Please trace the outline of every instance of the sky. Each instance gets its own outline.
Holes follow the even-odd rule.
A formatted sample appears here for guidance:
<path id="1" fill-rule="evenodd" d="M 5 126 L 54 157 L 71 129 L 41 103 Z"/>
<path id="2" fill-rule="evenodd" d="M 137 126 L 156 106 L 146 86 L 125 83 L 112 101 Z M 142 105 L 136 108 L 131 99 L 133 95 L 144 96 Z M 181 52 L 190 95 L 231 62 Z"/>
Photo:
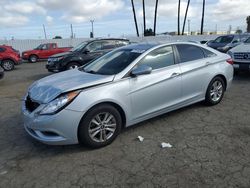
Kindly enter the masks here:
<path id="1" fill-rule="evenodd" d="M 71 35 L 70 24 L 72 24 L 75 37 L 88 38 L 91 30 L 91 25 L 90 20 L 94 20 L 94 31 L 95 37 L 116 37 L 135 36 L 136 33 L 131 5 L 131 0 L 0 0 L 0 39 L 44 39 L 43 25 L 44 24 L 48 39 L 58 35 L 68 39 Z M 206 0 L 204 31 L 214 31 L 216 30 L 227 31 L 230 24 L 235 31 L 238 27 L 244 31 L 246 30 L 246 18 L 250 13 L 250 0 Z M 177 30 L 177 16 L 178 0 L 159 0 L 158 9 L 156 33 L 168 32 Z M 202 0 L 191 0 L 187 19 L 190 20 L 190 27 L 192 31 L 197 31 L 200 29 Z M 146 22 L 147 28 L 153 28 L 155 0 L 145 0 L 146 8 Z M 138 25 L 141 34 L 142 31 L 143 20 L 142 15 L 142 0 L 134 0 Z M 187 3 L 187 0 L 181 0 L 181 23 L 182 23 Z"/>

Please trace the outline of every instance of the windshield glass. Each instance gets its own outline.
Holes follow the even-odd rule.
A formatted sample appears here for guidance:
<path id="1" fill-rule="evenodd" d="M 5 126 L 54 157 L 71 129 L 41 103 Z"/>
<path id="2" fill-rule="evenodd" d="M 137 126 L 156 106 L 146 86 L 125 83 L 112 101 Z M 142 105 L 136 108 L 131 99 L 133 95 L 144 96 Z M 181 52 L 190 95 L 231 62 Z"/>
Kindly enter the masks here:
<path id="1" fill-rule="evenodd" d="M 250 41 L 250 36 L 247 40 L 246 39 L 244 43 L 248 43 L 249 45 Z"/>
<path id="2" fill-rule="evenodd" d="M 44 44 L 40 44 L 39 46 L 34 49 L 36 50 L 41 49 L 43 45 Z"/>
<path id="3" fill-rule="evenodd" d="M 70 50 L 71 51 L 80 51 L 88 44 L 87 40 L 86 42 L 83 42 L 78 45 Z"/>
<path id="4" fill-rule="evenodd" d="M 217 43 L 230 43 L 234 38 L 234 36 L 222 36 L 215 39 L 216 44 Z"/>
<path id="5" fill-rule="evenodd" d="M 105 55 L 89 64 L 82 68 L 83 71 L 94 74 L 111 75 L 117 74 L 123 70 L 139 56 L 143 53 L 142 52 L 131 49 L 118 49 L 120 50 L 113 51 Z"/>

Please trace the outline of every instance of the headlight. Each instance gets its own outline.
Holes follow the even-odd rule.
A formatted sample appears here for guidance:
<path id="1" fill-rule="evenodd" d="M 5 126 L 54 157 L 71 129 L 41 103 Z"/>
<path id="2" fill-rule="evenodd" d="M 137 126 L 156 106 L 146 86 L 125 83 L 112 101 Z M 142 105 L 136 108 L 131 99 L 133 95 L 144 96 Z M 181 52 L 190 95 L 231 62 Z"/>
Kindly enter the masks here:
<path id="1" fill-rule="evenodd" d="M 53 114 L 57 112 L 63 108 L 65 106 L 71 102 L 79 93 L 79 91 L 73 91 L 75 92 L 71 92 L 57 98 L 46 105 L 39 113 L 41 115 L 46 115 Z"/>
<path id="2" fill-rule="evenodd" d="M 48 61 L 53 62 L 59 61 L 63 59 L 64 57 L 63 56 L 61 57 L 53 58 L 49 58 Z"/>

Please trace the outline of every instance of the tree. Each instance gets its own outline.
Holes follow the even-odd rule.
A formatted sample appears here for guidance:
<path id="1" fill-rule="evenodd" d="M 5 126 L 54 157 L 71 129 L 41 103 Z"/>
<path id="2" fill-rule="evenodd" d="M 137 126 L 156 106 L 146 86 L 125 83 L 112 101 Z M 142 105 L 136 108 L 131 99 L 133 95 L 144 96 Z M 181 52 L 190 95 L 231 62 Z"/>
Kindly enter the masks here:
<path id="1" fill-rule="evenodd" d="M 177 20 L 178 28 L 178 35 L 180 35 L 180 6 L 181 0 L 179 0 L 178 5 L 178 16 Z"/>
<path id="2" fill-rule="evenodd" d="M 250 33 L 250 17 L 249 15 L 246 19 L 247 25 L 247 32 Z"/>
<path id="3" fill-rule="evenodd" d="M 244 32 L 240 29 L 237 29 L 235 33 L 238 34 L 242 34 Z"/>
<path id="4" fill-rule="evenodd" d="M 62 39 L 62 37 L 60 36 L 56 36 L 52 39 Z"/>
<path id="5" fill-rule="evenodd" d="M 132 8 L 134 19 L 136 29 L 137 37 L 139 37 L 139 32 L 137 22 L 136 15 L 135 11 L 134 2 L 135 1 L 131 0 Z"/>
<path id="6" fill-rule="evenodd" d="M 157 15 L 158 1 L 159 0 L 156 0 L 155 8 L 155 12 L 154 23 L 154 32 L 153 32 L 155 36 L 156 32 L 156 25 Z"/>
<path id="7" fill-rule="evenodd" d="M 186 21 L 188 11 L 190 2 L 190 0 L 188 0 L 188 1 L 185 14 L 184 20 L 183 24 L 182 35 L 184 35 L 184 33 Z"/>
<path id="8" fill-rule="evenodd" d="M 147 29 L 146 28 L 144 35 L 145 36 L 154 36 L 155 34 L 151 28 Z"/>
<path id="9" fill-rule="evenodd" d="M 205 4 L 205 0 L 203 0 L 203 6 L 202 13 L 201 26 L 201 36 L 203 34 L 204 20 Z"/>

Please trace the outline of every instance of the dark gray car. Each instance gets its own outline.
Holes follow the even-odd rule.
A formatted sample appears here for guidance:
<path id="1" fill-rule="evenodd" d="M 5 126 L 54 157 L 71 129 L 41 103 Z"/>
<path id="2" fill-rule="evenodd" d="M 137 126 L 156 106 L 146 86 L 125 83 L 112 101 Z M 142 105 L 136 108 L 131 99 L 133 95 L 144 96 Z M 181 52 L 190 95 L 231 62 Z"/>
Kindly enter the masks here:
<path id="1" fill-rule="evenodd" d="M 226 35 L 217 37 L 216 39 L 208 42 L 207 44 L 208 46 L 218 50 L 225 53 L 229 50 L 245 41 L 250 35 L 246 34 L 238 34 L 236 35 Z"/>
<path id="2" fill-rule="evenodd" d="M 95 59 L 116 48 L 124 46 L 129 44 L 129 40 L 124 39 L 120 39 L 111 38 L 107 39 L 96 39 L 83 42 L 68 52 L 54 55 L 49 58 L 46 67 L 50 72 L 58 72 L 66 70 L 73 69 L 86 64 L 87 63 Z"/>

